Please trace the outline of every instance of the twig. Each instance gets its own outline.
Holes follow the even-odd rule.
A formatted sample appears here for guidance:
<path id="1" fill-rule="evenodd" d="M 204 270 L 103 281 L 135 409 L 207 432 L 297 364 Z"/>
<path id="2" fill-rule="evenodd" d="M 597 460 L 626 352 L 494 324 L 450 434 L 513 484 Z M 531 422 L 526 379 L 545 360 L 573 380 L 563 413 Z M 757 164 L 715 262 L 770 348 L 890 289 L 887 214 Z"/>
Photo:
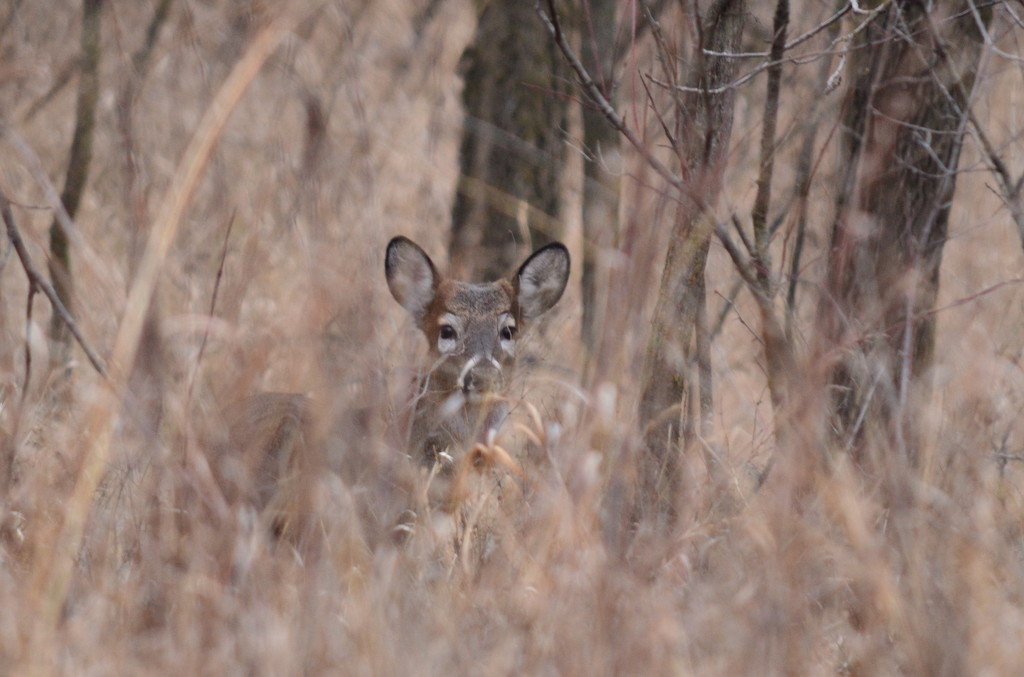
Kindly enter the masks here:
<path id="1" fill-rule="evenodd" d="M 17 151 L 26 167 L 43 194 L 45 204 L 38 206 L 25 204 L 14 201 L 10 203 L 25 209 L 47 209 L 52 210 L 56 218 L 60 220 L 61 226 L 81 259 L 103 280 L 102 273 L 109 267 L 83 236 L 62 203 L 59 192 L 47 173 L 38 154 L 28 143 L 27 139 L 15 128 L 0 120 L 0 133 Z M 107 294 L 112 293 L 111 284 L 104 282 L 107 289 L 102 291 Z"/>
<path id="2" fill-rule="evenodd" d="M 805 42 L 825 29 L 837 24 L 850 10 L 850 4 L 846 3 L 834 14 L 823 22 L 805 32 L 784 45 L 784 51 L 787 51 Z M 716 52 L 709 50 L 704 50 L 704 54 L 732 58 L 763 58 L 769 56 L 769 52 L 757 52 L 731 53 Z M 838 44 L 834 37 L 830 44 Z"/>
<path id="3" fill-rule="evenodd" d="M 734 212 L 731 216 L 731 221 L 736 231 L 748 254 L 752 256 L 756 255 L 754 246 L 747 236 L 739 219 Z"/>
<path id="4" fill-rule="evenodd" d="M 542 9 L 541 0 L 537 0 L 535 10 L 582 85 L 587 94 L 605 117 L 627 140 L 656 172 L 671 185 L 689 198 L 702 210 L 705 206 L 704 198 L 689 187 L 680 177 L 675 174 L 656 157 L 650 151 L 628 126 L 604 95 L 566 40 L 553 5 L 553 0 L 547 0 L 549 14 Z"/>
<path id="5" fill-rule="evenodd" d="M 646 20 L 645 24 L 649 26 L 653 37 L 658 48 L 657 53 L 661 64 L 669 81 L 673 86 L 677 84 L 676 80 L 677 74 L 676 64 L 674 59 L 670 58 L 673 54 L 666 42 L 660 26 L 655 15 L 647 2 L 642 0 L 641 4 Z"/>
<path id="6" fill-rule="evenodd" d="M 743 279 L 736 279 L 727 295 L 723 295 L 719 292 L 715 293 L 724 300 L 723 307 L 719 313 L 714 326 L 710 331 L 710 337 L 712 341 L 720 334 L 724 326 L 725 321 L 730 311 L 735 309 L 735 302 L 740 292 L 743 288 L 745 284 Z"/>
<path id="7" fill-rule="evenodd" d="M 34 300 L 34 296 L 38 291 L 38 287 L 30 278 L 26 304 L 25 364 L 24 381 L 21 396 L 21 402 L 24 403 L 29 387 L 31 376 L 31 347 L 30 342 L 31 338 L 32 320 Z"/>
<path id="8" fill-rule="evenodd" d="M 33 264 L 18 230 L 10 206 L 10 202 L 4 193 L 0 191 L 0 210 L 6 225 L 7 235 L 21 262 L 29 281 L 30 286 L 34 286 L 48 298 L 56 316 L 65 324 L 86 355 L 93 367 L 102 377 L 107 378 L 108 374 L 106 367 L 103 361 L 85 339 L 76 323 L 50 283 L 38 270 Z"/>
<path id="9" fill-rule="evenodd" d="M 710 331 L 711 338 L 718 336 L 722 330 L 726 319 L 730 311 L 735 309 L 735 301 L 746 282 L 742 275 L 741 278 L 735 281 L 733 286 L 727 295 L 717 294 L 725 301 L 714 326 Z M 748 253 L 753 253 L 752 244 L 747 237 L 737 216 L 733 213 L 731 220 Z M 783 223 L 786 210 L 774 219 L 769 228 L 769 235 L 773 237 Z"/>
<path id="10" fill-rule="evenodd" d="M 766 362 L 768 385 L 776 413 L 784 410 L 785 403 L 789 400 L 795 375 L 795 357 L 793 349 L 774 310 L 770 290 L 770 282 L 762 282 L 756 267 L 756 262 L 745 259 L 742 253 L 731 240 L 723 224 L 719 223 L 715 228 L 715 233 L 733 262 L 737 270 L 754 297 L 761 314 L 762 326 L 761 334 Z M 783 427 L 779 427 L 778 432 L 781 440 L 788 435 Z"/>
<path id="11" fill-rule="evenodd" d="M 668 141 L 669 146 L 675 148 L 677 145 L 677 141 L 674 135 L 669 128 L 661 112 L 656 104 L 645 77 L 641 76 L 640 80 L 647 98 L 648 102 Z"/>
<path id="12" fill-rule="evenodd" d="M 172 0 L 160 0 L 147 27 L 145 40 L 142 45 L 132 56 L 132 65 L 133 75 L 139 76 L 146 72 L 151 54 L 159 36 L 160 30 L 167 18 Z"/>
<path id="13" fill-rule="evenodd" d="M 754 296 L 759 306 L 770 305 L 770 301 L 749 262 L 729 236 L 723 225 L 717 224 L 715 228 L 715 233 L 738 272 Z"/>
<path id="14" fill-rule="evenodd" d="M 876 16 L 889 6 L 891 0 L 884 0 L 882 4 L 870 10 L 868 17 L 848 33 L 834 39 L 827 48 L 820 51 L 782 58 L 777 60 L 767 60 L 751 71 L 728 83 L 705 91 L 714 94 L 737 88 L 769 69 L 787 63 L 791 63 L 799 65 L 838 54 L 844 59 L 849 47 L 839 50 L 834 47 L 841 43 L 848 43 L 872 22 Z M 766 53 L 732 53 L 704 50 L 705 54 L 722 58 L 763 58 Z M 652 78 L 652 82 L 662 87 L 675 89 L 679 91 L 699 93 L 706 90 L 690 86 L 677 85 L 673 87 L 668 83 L 658 81 Z M 842 15 L 835 15 L 814 29 L 815 33 L 838 20 Z M 807 33 L 785 46 L 786 51 L 809 37 L 814 33 Z"/>
<path id="15" fill-rule="evenodd" d="M 620 63 L 626 56 L 629 51 L 634 48 L 636 44 L 642 40 L 645 32 L 649 30 L 653 35 L 661 30 L 656 18 L 661 15 L 669 3 L 668 0 L 654 0 L 652 8 L 650 2 L 642 0 L 641 5 L 647 17 L 647 21 L 638 23 L 634 21 L 631 32 L 616 40 L 613 53 L 614 63 Z M 659 38 L 655 35 L 656 43 Z"/>
<path id="16" fill-rule="evenodd" d="M 221 254 L 212 291 L 207 321 L 189 383 L 186 402 L 191 403 L 193 388 L 209 337 L 210 329 L 210 321 L 213 317 L 218 297 L 220 284 L 222 279 L 227 253 L 229 240 L 235 221 L 235 210 L 233 210 L 229 219 L 224 238 Z M 189 406 L 186 405 L 186 412 Z"/>

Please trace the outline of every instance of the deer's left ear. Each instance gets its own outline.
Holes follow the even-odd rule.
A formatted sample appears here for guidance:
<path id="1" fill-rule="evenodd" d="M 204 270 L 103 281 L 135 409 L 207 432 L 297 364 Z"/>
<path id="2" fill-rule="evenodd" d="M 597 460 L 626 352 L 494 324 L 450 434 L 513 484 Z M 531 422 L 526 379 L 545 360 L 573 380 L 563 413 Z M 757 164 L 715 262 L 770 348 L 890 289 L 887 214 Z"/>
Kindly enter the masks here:
<path id="1" fill-rule="evenodd" d="M 536 251 L 524 262 L 512 280 L 517 296 L 517 301 L 524 319 L 531 319 L 542 314 L 554 306 L 563 294 L 568 280 L 570 269 L 570 257 L 567 249 L 562 243 L 554 242 Z"/>

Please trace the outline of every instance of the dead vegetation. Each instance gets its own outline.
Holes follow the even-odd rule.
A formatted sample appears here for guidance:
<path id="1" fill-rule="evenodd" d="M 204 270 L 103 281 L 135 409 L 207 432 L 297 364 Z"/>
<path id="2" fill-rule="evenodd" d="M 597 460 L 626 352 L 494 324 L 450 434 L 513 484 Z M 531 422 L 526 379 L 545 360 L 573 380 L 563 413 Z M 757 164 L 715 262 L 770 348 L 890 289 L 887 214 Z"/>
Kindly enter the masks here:
<path id="1" fill-rule="evenodd" d="M 826 434 L 824 379 L 811 363 L 790 365 L 787 444 L 779 444 L 763 355 L 759 312 L 722 245 L 712 243 L 707 262 L 708 318 L 724 317 L 712 341 L 713 411 L 679 465 L 672 521 L 655 519 L 642 510 L 644 434 L 636 420 L 646 348 L 674 202 L 639 153 L 625 153 L 619 249 L 607 252 L 611 284 L 599 365 L 587 365 L 579 334 L 578 277 L 544 332 L 532 335 L 519 359 L 533 368 L 511 396 L 517 416 L 498 442 L 515 460 L 479 448 L 453 521 L 441 510 L 402 539 L 396 532 L 423 481 L 403 458 L 402 426 L 423 339 L 387 292 L 382 255 L 391 236 L 408 234 L 443 262 L 458 175 L 460 56 L 475 27 L 473 2 L 340 0 L 326 3 L 182 2 L 104 3 L 92 165 L 70 234 L 77 327 L 109 368 L 102 377 L 77 347 L 67 388 L 48 367 L 48 301 L 30 298 L 24 267 L 10 254 L 0 275 L 0 674 L 360 674 L 1011 675 L 1024 663 L 1024 338 L 1021 243 L 989 164 L 997 152 L 1008 177 L 1021 172 L 1019 27 L 996 30 L 977 87 L 975 114 L 989 136 L 965 143 L 941 269 L 932 392 L 912 406 L 920 443 L 914 464 L 892 451 L 890 433 L 867 416 L 856 456 Z M 12 2 L 0 11 L 0 185 L 28 252 L 41 272 L 73 132 L 82 15 L 77 3 Z M 305 445 L 314 455 L 268 512 L 245 468 L 225 483 L 229 409 L 250 394 L 271 391 L 309 395 Z M 715 224 L 750 209 L 756 198 L 763 92 L 740 87 Z M 795 80 L 779 108 L 776 181 L 793 186 L 806 111 L 835 120 L 839 93 L 820 94 L 814 65 L 785 72 Z M 800 286 L 821 289 L 837 171 L 830 129 L 818 130 Z M 798 358 L 814 353 L 816 296 L 802 291 L 792 319 Z M 620 107 L 640 129 L 655 129 L 644 87 L 625 72 Z M 793 2 L 794 36 L 831 13 L 821 5 Z M 777 267 L 787 265 L 791 231 L 782 227 L 770 242 Z M 564 214 L 575 261 L 581 248 L 578 208 Z M 567 205 L 580 206 L 581 170 L 566 179 Z M 298 536 L 274 521 L 279 514 L 301 516 Z M 649 58 L 654 37 L 644 33 L 631 58 Z M 763 34 L 773 7 L 750 4 Z"/>

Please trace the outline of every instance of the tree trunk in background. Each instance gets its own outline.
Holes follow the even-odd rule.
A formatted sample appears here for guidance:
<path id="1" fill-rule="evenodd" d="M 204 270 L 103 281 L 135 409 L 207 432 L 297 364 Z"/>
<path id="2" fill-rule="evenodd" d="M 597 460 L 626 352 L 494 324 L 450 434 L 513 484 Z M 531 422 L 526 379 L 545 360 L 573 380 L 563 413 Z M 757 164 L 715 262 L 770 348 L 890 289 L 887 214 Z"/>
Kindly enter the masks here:
<path id="1" fill-rule="evenodd" d="M 690 362 L 699 338 L 696 331 L 703 313 L 705 289 L 704 270 L 713 225 L 709 211 L 717 199 L 731 134 L 735 89 L 729 87 L 717 93 L 708 92 L 733 81 L 739 60 L 707 55 L 703 52 L 736 53 L 740 47 L 746 12 L 746 0 L 715 0 L 702 20 L 704 43 L 695 45 L 692 59 L 694 69 L 686 79 L 688 85 L 706 90 L 702 92 L 687 92 L 680 97 L 676 148 L 683 173 L 692 191 L 681 196 L 668 247 L 648 345 L 640 412 L 649 459 L 643 490 L 647 500 L 673 508 L 679 482 L 679 463 L 683 397 L 691 383 Z M 701 400 L 710 396 L 711 382 L 700 382 Z M 693 195 L 701 197 L 701 204 L 694 203 Z"/>
<path id="2" fill-rule="evenodd" d="M 590 354 L 591 371 L 600 363 L 603 352 L 598 345 L 605 330 L 609 258 L 616 244 L 618 217 L 621 164 L 620 138 L 618 132 L 595 106 L 584 105 L 583 122 L 585 153 L 583 205 L 582 318 L 582 338 Z M 582 46 L 583 64 L 602 89 L 607 99 L 614 105 L 614 65 L 616 18 L 616 0 L 591 0 L 584 7 L 582 23 Z M 620 340 L 617 334 L 609 339 Z"/>
<path id="3" fill-rule="evenodd" d="M 563 133 L 566 123 L 567 99 L 558 93 L 562 88 L 564 67 L 557 48 L 547 36 L 531 2 L 520 0 L 491 0 L 482 11 L 474 40 L 463 55 L 465 119 L 460 154 L 460 182 L 452 217 L 451 255 L 453 272 L 460 276 L 490 280 L 508 275 L 526 252 L 560 237 L 559 213 L 564 152 Z"/>
<path id="4" fill-rule="evenodd" d="M 92 152 L 95 111 L 99 93 L 98 68 L 102 0 L 84 0 L 81 40 L 82 58 L 77 97 L 76 118 L 65 183 L 61 196 L 61 202 L 69 217 L 74 219 L 87 181 Z M 73 315 L 73 282 L 69 244 L 66 234 L 56 215 L 49 228 L 50 246 L 49 271 L 57 295 Z M 67 327 L 54 312 L 50 324 L 51 366 L 58 367 L 69 363 L 71 352 L 71 334 Z"/>
<path id="5" fill-rule="evenodd" d="M 929 15 L 920 3 L 903 0 L 891 4 L 860 33 L 848 67 L 850 83 L 843 115 L 840 186 L 830 248 L 826 292 L 819 309 L 826 339 L 839 356 L 832 374 L 836 428 L 855 447 L 864 417 L 881 423 L 910 461 L 915 455 L 913 432 L 906 427 L 913 415 L 908 404 L 929 391 L 927 372 L 933 361 L 936 317 L 931 314 L 937 297 L 940 265 L 969 102 L 982 44 L 973 13 L 965 2 L 936 2 Z"/>

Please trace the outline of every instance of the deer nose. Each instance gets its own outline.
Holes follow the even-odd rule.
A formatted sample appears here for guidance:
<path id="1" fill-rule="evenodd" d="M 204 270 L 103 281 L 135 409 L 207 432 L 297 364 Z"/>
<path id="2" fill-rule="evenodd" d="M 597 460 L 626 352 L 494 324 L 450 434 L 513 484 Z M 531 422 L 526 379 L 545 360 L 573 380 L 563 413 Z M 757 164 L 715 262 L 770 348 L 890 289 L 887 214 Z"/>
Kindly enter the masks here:
<path id="1" fill-rule="evenodd" d="M 495 391 L 500 384 L 502 376 L 500 367 L 493 358 L 477 356 L 468 361 L 460 380 L 461 388 L 466 395 L 480 394 Z"/>

